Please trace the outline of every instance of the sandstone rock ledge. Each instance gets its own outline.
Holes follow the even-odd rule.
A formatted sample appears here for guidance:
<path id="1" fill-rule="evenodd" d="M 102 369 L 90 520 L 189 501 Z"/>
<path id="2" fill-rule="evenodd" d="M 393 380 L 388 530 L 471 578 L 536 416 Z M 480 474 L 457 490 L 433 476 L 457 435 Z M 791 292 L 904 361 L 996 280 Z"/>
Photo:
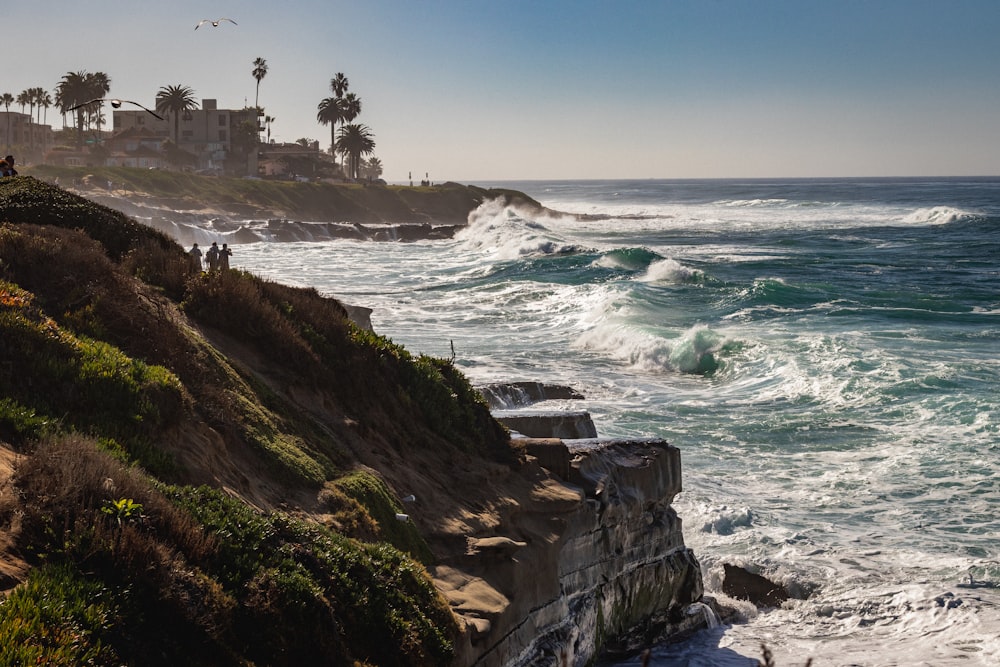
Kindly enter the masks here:
<path id="1" fill-rule="evenodd" d="M 457 647 L 457 664 L 481 667 L 576 666 L 591 664 L 603 648 L 638 649 L 643 644 L 704 625 L 702 615 L 690 613 L 691 605 L 702 600 L 703 587 L 699 565 L 692 551 L 684 546 L 680 520 L 670 503 L 681 488 L 680 450 L 661 440 L 523 438 L 520 442 L 550 476 L 546 491 L 536 495 L 534 507 L 522 507 L 524 525 L 532 515 L 539 529 L 525 540 L 494 535 L 470 540 L 465 560 L 441 564 L 432 573 L 443 593 L 466 624 L 465 644 Z"/>

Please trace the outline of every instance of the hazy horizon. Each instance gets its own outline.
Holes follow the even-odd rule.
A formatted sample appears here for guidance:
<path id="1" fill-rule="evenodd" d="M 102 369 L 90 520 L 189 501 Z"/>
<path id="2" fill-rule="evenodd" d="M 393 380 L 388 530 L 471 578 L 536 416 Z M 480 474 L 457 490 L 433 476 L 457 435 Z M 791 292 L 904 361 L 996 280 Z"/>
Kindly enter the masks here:
<path id="1" fill-rule="evenodd" d="M 638 2 L 523 2 L 446 1 L 345 3 L 304 0 L 278 5 L 257 0 L 206 3 L 189 0 L 141 7 L 102 0 L 78 6 L 44 1 L 6 6 L 4 23 L 11 64 L 0 79 L 0 94 L 40 86 L 51 92 L 68 71 L 105 72 L 112 80 L 110 95 L 153 107 L 157 90 L 168 85 L 190 86 L 198 100 L 215 99 L 221 109 L 253 105 L 258 82 L 251 75 L 255 58 L 265 58 L 269 70 L 259 87 L 259 103 L 274 120 L 270 137 L 279 142 L 310 138 L 328 148 L 331 129 L 316 122 L 317 104 L 330 95 L 329 79 L 343 71 L 363 105 L 357 121 L 371 128 L 387 181 L 481 181 L 646 179 L 1000 176 L 1000 39 L 1000 4 L 994 0 L 841 2 L 709 0 Z M 237 21 L 194 30 L 198 21 L 222 17 Z M 59 129 L 63 121 L 52 107 L 42 120 Z"/>

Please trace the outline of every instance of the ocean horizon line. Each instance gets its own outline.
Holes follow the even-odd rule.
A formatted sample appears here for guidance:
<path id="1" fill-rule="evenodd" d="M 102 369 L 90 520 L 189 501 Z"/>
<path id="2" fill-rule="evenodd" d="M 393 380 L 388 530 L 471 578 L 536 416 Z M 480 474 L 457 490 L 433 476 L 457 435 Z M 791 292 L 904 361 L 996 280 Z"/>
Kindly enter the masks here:
<path id="1" fill-rule="evenodd" d="M 648 183 L 707 183 L 711 182 L 722 183 L 742 182 L 749 183 L 790 182 L 874 182 L 967 181 L 987 181 L 1000 179 L 1000 174 L 951 175 L 836 176 L 765 176 L 687 177 L 647 177 L 577 178 L 566 177 L 550 178 L 480 178 L 466 179 L 448 178 L 432 182 L 433 186 L 451 182 L 466 185 L 518 183 L 609 183 L 617 182 Z M 407 180 L 387 181 L 387 185 L 398 186 L 408 186 L 412 182 Z"/>

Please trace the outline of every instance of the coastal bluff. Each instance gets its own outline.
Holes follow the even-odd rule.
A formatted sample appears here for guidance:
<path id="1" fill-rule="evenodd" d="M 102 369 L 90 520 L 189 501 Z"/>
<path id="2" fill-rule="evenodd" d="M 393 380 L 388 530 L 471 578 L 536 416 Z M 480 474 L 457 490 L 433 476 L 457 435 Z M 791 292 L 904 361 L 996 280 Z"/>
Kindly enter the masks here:
<path id="1" fill-rule="evenodd" d="M 282 223 L 328 223 L 328 236 L 380 240 L 409 240 L 446 237 L 468 222 L 468 214 L 487 201 L 502 200 L 504 204 L 535 212 L 548 211 L 540 203 L 520 191 L 501 188 L 487 188 L 450 182 L 432 185 L 413 186 L 352 183 L 305 183 L 290 181 L 209 177 L 186 173 L 107 167 L 59 167 L 40 165 L 23 171 L 51 183 L 57 180 L 60 186 L 153 226 L 169 234 L 169 223 L 182 220 L 220 221 L 259 220 L 271 222 L 276 231 L 276 240 L 301 240 L 291 235 L 281 238 Z M 364 226 L 375 227 L 367 233 Z"/>
<path id="2" fill-rule="evenodd" d="M 560 419 L 578 424 L 559 438 L 543 431 L 544 415 L 532 415 L 530 437 L 507 425 L 451 361 L 412 354 L 365 326 L 367 313 L 309 289 L 285 286 L 239 271 L 200 273 L 176 241 L 118 211 L 26 175 L 0 182 L 0 453 L 0 596 L 17 604 L 0 604 L 0 640 L 31 664 L 50 662 L 56 650 L 66 664 L 302 665 L 327 664 L 511 667 L 592 664 L 604 650 L 625 653 L 703 624 L 701 573 L 670 502 L 681 489 L 680 451 L 661 440 L 623 441 L 581 436 L 595 433 L 582 412 Z M 571 392 L 519 385 L 491 395 L 576 396 Z M 42 615 L 19 611 L 65 598 L 64 612 Z"/>

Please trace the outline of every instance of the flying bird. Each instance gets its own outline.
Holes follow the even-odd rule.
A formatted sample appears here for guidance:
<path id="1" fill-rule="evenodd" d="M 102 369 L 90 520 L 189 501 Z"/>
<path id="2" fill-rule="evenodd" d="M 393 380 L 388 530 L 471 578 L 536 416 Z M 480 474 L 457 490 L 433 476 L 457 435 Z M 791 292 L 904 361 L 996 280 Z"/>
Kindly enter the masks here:
<path id="1" fill-rule="evenodd" d="M 233 19 L 223 17 L 215 20 L 209 19 L 202 19 L 195 27 L 195 31 L 202 25 L 206 23 L 210 23 L 214 27 L 218 27 L 222 21 L 228 21 L 236 26 L 237 24 Z"/>
<path id="2" fill-rule="evenodd" d="M 164 118 L 155 112 L 147 108 L 141 104 L 133 101 L 116 99 L 106 100 L 103 98 L 97 98 L 81 104 L 76 105 L 65 110 L 68 112 L 73 111 L 82 107 L 88 106 L 95 103 L 109 101 L 113 108 L 118 109 L 124 103 L 132 104 L 141 108 L 160 120 L 164 120 Z"/>

